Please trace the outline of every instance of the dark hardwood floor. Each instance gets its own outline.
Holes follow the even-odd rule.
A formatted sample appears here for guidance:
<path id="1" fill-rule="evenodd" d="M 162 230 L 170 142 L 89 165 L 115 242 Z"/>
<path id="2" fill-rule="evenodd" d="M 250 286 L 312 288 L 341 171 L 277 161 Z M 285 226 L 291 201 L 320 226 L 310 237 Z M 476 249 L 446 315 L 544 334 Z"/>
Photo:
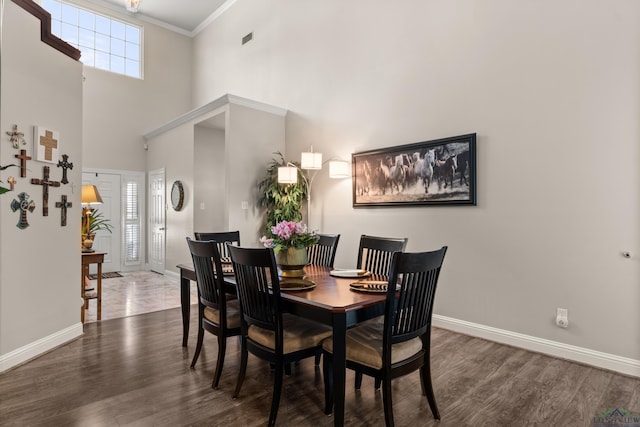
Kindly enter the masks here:
<path id="1" fill-rule="evenodd" d="M 188 368 L 195 345 L 196 324 L 192 319 L 189 348 L 181 347 L 181 320 L 178 308 L 147 314 L 86 324 L 84 337 L 0 375 L 0 426 L 255 426 L 267 423 L 273 381 L 269 365 L 250 356 L 247 374 L 240 397 L 236 400 L 231 399 L 239 363 L 237 338 L 229 340 L 225 365 L 219 389 L 210 389 L 217 348 L 215 336 L 206 333 L 204 349 L 195 370 Z M 439 423 L 433 420 L 425 397 L 421 395 L 418 373 L 395 380 L 393 384 L 395 421 L 398 426 L 593 426 L 593 417 L 610 408 L 622 408 L 640 415 L 640 380 L 467 336 L 434 328 L 432 340 L 432 373 L 435 392 L 442 419 Z M 309 359 L 295 366 L 291 376 L 286 378 L 278 418 L 278 426 L 332 426 L 334 420 L 323 413 L 324 400 L 321 370 Z M 354 374 L 349 371 L 345 417 L 347 426 L 384 426 L 381 392 L 374 391 L 372 379 L 365 377 L 360 393 L 353 390 Z"/>

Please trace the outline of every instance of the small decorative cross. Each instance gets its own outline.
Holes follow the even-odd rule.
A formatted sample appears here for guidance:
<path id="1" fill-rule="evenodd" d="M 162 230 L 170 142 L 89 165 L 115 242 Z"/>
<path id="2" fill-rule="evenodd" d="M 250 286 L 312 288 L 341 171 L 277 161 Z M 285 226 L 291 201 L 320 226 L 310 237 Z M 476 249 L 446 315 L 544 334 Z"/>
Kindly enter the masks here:
<path id="1" fill-rule="evenodd" d="M 55 204 L 57 208 L 61 208 L 61 226 L 66 226 L 67 224 L 67 208 L 73 207 L 71 202 L 67 202 L 67 196 L 62 194 L 61 198 L 61 202 L 56 202 L 56 204 Z"/>
<path id="2" fill-rule="evenodd" d="M 49 181 L 50 170 L 49 166 L 43 166 L 43 179 L 39 179 L 33 178 L 31 179 L 31 183 L 35 185 L 43 185 L 43 216 L 48 216 L 48 187 L 51 186 L 56 187 L 60 187 L 60 182 L 54 181 Z"/>
<path id="3" fill-rule="evenodd" d="M 69 182 L 67 178 L 67 169 L 73 169 L 73 163 L 69 163 L 68 160 L 68 155 L 64 154 L 62 156 L 63 161 L 58 161 L 58 162 L 57 166 L 63 168 L 63 176 L 61 182 L 62 184 L 66 184 Z"/>
<path id="4" fill-rule="evenodd" d="M 31 160 L 33 158 L 31 157 L 26 155 L 26 150 L 22 149 L 19 155 L 15 155 L 16 158 L 20 159 L 21 177 L 26 177 L 27 167 L 26 169 L 26 164 L 27 160 Z"/>
<path id="5" fill-rule="evenodd" d="M 44 158 L 45 160 L 49 161 L 53 160 L 52 152 L 54 148 L 57 148 L 58 144 L 58 140 L 54 139 L 52 131 L 46 130 L 44 136 L 39 136 L 39 145 L 43 146 L 45 147 Z"/>
<path id="6" fill-rule="evenodd" d="M 7 180 L 10 186 L 10 191 L 14 191 L 14 189 L 16 181 L 14 177 L 13 176 L 9 176 Z"/>
<path id="7" fill-rule="evenodd" d="M 10 136 L 10 141 L 15 149 L 19 148 L 19 144 L 22 143 L 22 145 L 26 145 L 26 141 L 24 139 L 24 133 L 19 131 L 18 130 L 18 126 L 14 125 L 12 131 L 7 131 L 6 134 Z"/>
<path id="8" fill-rule="evenodd" d="M 21 192 L 17 198 L 18 200 L 14 199 L 11 204 L 11 208 L 14 212 L 20 209 L 20 217 L 18 222 L 16 226 L 21 229 L 26 229 L 29 225 L 27 218 L 27 211 L 33 212 L 35 208 L 35 204 L 33 200 L 29 200 L 29 196 L 26 192 Z"/>

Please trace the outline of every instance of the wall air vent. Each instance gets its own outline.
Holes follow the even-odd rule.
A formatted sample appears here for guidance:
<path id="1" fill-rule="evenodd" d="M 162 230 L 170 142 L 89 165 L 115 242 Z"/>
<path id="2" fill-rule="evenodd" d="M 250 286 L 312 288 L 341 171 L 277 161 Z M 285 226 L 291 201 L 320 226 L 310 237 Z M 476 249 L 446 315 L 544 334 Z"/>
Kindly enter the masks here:
<path id="1" fill-rule="evenodd" d="M 246 44 L 247 43 L 253 39 L 253 34 L 254 33 L 250 32 L 242 38 L 242 45 Z"/>

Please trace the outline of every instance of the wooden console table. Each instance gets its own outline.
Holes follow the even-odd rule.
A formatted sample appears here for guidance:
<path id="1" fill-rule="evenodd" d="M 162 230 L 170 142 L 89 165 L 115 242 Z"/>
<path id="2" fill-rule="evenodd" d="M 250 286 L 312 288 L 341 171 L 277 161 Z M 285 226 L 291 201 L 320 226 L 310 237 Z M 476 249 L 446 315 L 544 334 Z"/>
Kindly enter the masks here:
<path id="1" fill-rule="evenodd" d="M 101 320 L 102 283 L 102 264 L 104 261 L 104 257 L 106 253 L 96 252 L 83 252 L 82 257 L 81 293 L 84 303 L 81 309 L 81 322 L 84 323 L 85 317 L 85 311 L 88 307 L 88 299 L 97 299 L 97 320 Z M 90 264 L 97 264 L 97 289 L 95 295 L 88 295 L 85 291 L 85 280 L 88 280 Z"/>

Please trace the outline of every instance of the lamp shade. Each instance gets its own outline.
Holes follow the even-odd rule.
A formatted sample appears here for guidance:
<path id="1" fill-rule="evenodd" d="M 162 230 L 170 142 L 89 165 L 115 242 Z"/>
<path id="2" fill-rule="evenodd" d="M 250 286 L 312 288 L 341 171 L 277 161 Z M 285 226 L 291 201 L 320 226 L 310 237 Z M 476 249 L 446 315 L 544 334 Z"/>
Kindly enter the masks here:
<path id="1" fill-rule="evenodd" d="M 86 204 L 95 204 L 104 203 L 97 188 L 95 185 L 83 185 L 82 188 L 81 203 Z"/>
<path id="2" fill-rule="evenodd" d="M 322 168 L 322 153 L 314 152 L 301 152 L 301 168 L 309 170 L 318 170 Z"/>
<path id="3" fill-rule="evenodd" d="M 348 178 L 351 176 L 349 163 L 346 161 L 337 160 L 333 160 L 329 162 L 329 174 L 330 178 Z"/>
<path id="4" fill-rule="evenodd" d="M 297 183 L 297 169 L 294 167 L 288 166 L 278 167 L 278 183 L 283 184 L 293 184 Z"/>

